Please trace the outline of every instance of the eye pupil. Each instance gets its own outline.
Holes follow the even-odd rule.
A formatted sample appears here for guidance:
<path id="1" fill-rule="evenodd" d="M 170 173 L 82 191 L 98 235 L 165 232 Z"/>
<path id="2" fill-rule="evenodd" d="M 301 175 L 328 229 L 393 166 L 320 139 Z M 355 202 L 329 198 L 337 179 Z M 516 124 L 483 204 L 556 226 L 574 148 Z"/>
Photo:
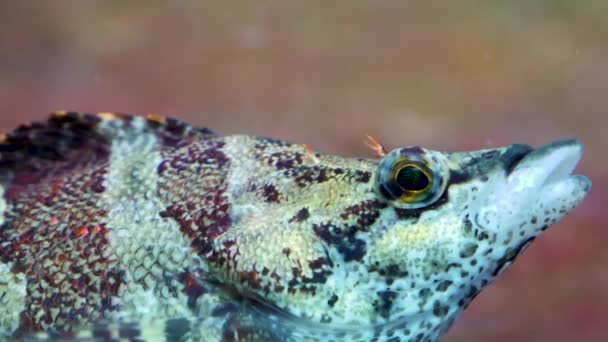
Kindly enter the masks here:
<path id="1" fill-rule="evenodd" d="M 429 184 L 429 180 L 425 173 L 418 167 L 409 165 L 404 167 L 400 169 L 396 176 L 396 181 L 399 186 L 404 190 L 409 191 L 418 191 L 423 190 L 427 188 Z"/>

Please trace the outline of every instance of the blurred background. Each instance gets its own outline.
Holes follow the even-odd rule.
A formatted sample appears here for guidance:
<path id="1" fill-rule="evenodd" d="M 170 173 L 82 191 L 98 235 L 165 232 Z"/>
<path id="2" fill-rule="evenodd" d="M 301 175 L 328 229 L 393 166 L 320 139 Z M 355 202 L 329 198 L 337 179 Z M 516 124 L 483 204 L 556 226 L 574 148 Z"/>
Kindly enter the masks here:
<path id="1" fill-rule="evenodd" d="M 580 137 L 587 149 L 578 171 L 591 177 L 594 187 L 585 202 L 542 237 L 496 282 L 483 291 L 453 328 L 444 341 L 598 341 L 608 337 L 608 232 L 607 228 L 608 150 L 608 1 L 526 1 L 495 2 L 467 0 L 437 4 L 407 1 L 267 1 L 260 2 L 152 1 L 92 1 L 0 2 L 0 131 L 6 131 L 23 122 L 43 119 L 50 111 L 61 109 L 142 113 L 162 113 L 208 127 L 222 134 L 245 133 L 270 136 L 306 144 L 319 151 L 343 155 L 373 157 L 363 143 L 365 132 L 374 135 L 389 148 L 413 144 L 442 149 L 475 149 L 525 141 L 537 145 L 565 137 Z"/>

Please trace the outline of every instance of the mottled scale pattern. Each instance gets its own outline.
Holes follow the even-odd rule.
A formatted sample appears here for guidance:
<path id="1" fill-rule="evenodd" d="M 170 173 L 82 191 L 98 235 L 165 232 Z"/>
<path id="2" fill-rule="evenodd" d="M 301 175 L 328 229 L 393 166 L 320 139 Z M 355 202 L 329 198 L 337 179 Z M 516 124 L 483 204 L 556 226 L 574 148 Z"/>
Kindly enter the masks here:
<path id="1" fill-rule="evenodd" d="M 585 177 L 570 175 L 582 151 L 579 141 L 563 140 L 535 149 L 523 144 L 470 152 L 443 152 L 409 146 L 386 152 L 383 146 L 373 147 L 381 158 L 370 159 L 338 157 L 311 151 L 308 147 L 269 138 L 245 135 L 220 136 L 207 129 L 158 115 L 142 116 L 112 113 L 54 112 L 47 121 L 24 125 L 0 137 L 0 340 L 19 339 L 193 341 L 437 341 L 482 288 L 502 272 L 540 233 L 580 203 L 591 184 Z M 427 203 L 393 195 L 408 190 L 393 177 L 401 163 L 424 163 L 433 190 Z"/>

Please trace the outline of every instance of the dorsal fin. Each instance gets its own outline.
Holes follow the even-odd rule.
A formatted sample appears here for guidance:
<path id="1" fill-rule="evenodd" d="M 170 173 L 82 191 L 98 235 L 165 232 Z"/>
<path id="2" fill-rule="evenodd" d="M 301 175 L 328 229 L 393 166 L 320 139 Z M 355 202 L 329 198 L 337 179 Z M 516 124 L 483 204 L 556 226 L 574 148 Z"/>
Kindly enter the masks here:
<path id="1" fill-rule="evenodd" d="M 168 148 L 216 136 L 211 130 L 192 126 L 184 122 L 174 119 L 152 114 L 141 116 L 117 113 L 102 113 L 94 114 L 75 112 L 60 111 L 52 113 L 46 121 L 22 125 L 12 132 L 0 136 L 0 185 L 15 180 L 15 176 L 48 172 L 59 165 L 69 163 L 86 163 L 107 156 L 110 152 L 112 140 L 134 134 L 146 132 L 155 134 L 158 138 L 161 145 Z"/>

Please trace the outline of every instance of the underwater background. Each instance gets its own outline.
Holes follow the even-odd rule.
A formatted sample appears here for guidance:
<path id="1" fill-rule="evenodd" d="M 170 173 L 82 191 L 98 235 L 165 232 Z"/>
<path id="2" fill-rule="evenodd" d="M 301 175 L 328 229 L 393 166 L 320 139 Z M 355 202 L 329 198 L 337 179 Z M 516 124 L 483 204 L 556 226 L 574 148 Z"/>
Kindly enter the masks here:
<path id="1" fill-rule="evenodd" d="M 374 157 L 363 143 L 366 132 L 376 137 L 389 148 L 414 144 L 439 149 L 476 149 L 525 141 L 536 146 L 564 137 L 579 137 L 587 148 L 577 172 L 590 176 L 594 186 L 584 203 L 538 239 L 496 282 L 482 291 L 446 337 L 444 341 L 599 341 L 607 339 L 608 273 L 608 1 L 519 1 L 503 2 L 469 1 L 432 3 L 404 1 L 273 1 L 258 2 L 154 1 L 96 1 L 0 2 L 0 133 L 10 130 L 20 123 L 43 119 L 50 111 L 62 109 L 96 112 L 164 113 L 225 134 L 242 133 L 270 136 L 308 145 L 324 152 L 352 156 Z"/>

